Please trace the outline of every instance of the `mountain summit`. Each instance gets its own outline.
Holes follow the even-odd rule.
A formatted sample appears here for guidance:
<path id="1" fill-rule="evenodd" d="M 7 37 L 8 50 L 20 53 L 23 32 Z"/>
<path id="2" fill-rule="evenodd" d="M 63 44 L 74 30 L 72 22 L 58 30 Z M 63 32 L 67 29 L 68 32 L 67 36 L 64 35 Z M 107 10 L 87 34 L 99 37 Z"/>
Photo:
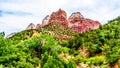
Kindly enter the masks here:
<path id="1" fill-rule="evenodd" d="M 100 24 L 101 26 L 100 22 L 96 21 L 86 18 L 79 12 L 75 12 L 70 15 L 70 18 L 69 16 L 67 20 L 67 14 L 64 10 L 60 9 L 58 11 L 54 12 L 52 12 L 52 14 L 50 16 L 48 15 L 43 19 L 42 24 L 37 24 L 36 29 L 42 27 L 46 26 L 47 25 L 51 24 L 55 22 L 57 22 L 62 25 L 65 26 L 66 26 L 72 29 L 73 30 L 81 33 L 84 32 L 95 29 L 99 28 Z"/>

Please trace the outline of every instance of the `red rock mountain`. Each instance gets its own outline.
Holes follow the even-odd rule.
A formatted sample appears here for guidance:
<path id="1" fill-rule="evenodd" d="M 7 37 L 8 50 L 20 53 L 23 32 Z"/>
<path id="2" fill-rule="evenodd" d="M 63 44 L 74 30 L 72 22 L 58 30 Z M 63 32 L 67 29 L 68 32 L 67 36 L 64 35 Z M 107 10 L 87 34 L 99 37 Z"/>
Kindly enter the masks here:
<path id="1" fill-rule="evenodd" d="M 30 23 L 26 29 L 26 30 L 35 29 L 35 25 L 32 23 Z"/>
<path id="2" fill-rule="evenodd" d="M 42 24 L 37 24 L 36 28 L 43 27 L 47 25 L 52 24 L 52 23 L 57 22 L 64 26 L 66 26 L 72 29 L 73 30 L 81 33 L 86 31 L 93 30 L 99 28 L 99 27 L 101 24 L 97 21 L 92 20 L 84 17 L 80 12 L 76 12 L 72 13 L 68 19 L 67 18 L 67 13 L 63 10 L 59 9 L 58 11 L 52 13 L 50 16 L 48 15 L 43 19 Z"/>

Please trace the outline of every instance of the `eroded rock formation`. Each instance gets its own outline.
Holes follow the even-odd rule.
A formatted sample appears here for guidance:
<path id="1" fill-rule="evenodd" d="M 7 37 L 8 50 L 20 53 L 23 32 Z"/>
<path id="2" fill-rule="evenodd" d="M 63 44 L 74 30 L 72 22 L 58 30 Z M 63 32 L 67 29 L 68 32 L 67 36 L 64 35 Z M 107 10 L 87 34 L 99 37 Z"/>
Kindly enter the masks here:
<path id="1" fill-rule="evenodd" d="M 50 18 L 49 23 L 52 23 L 57 22 L 65 26 L 68 26 L 67 15 L 67 13 L 63 10 L 59 9 L 58 11 L 54 12 L 50 15 Z"/>
<path id="2" fill-rule="evenodd" d="M 32 23 L 30 23 L 26 29 L 26 30 L 35 29 L 35 25 Z"/>
<path id="3" fill-rule="evenodd" d="M 78 32 L 82 32 L 80 33 L 84 32 L 95 29 L 99 28 L 100 24 L 98 21 L 96 21 L 89 19 L 85 18 L 80 12 L 75 12 L 71 14 L 71 15 L 68 19 L 68 20 L 69 25 L 67 26 Z"/>
<path id="4" fill-rule="evenodd" d="M 48 15 L 43 19 L 42 24 L 37 24 L 36 29 L 41 28 L 39 27 L 43 27 L 47 25 L 51 24 L 55 22 L 59 22 L 57 23 L 64 25 L 62 26 L 66 26 L 72 29 L 73 30 L 81 33 L 84 32 L 91 30 L 93 30 L 99 28 L 101 24 L 97 21 L 92 20 L 92 19 L 85 18 L 80 12 L 76 12 L 72 13 L 68 19 L 67 18 L 67 14 L 64 10 L 60 9 L 57 11 L 52 13 L 50 16 Z M 29 29 L 33 28 L 31 27 L 27 28 Z"/>

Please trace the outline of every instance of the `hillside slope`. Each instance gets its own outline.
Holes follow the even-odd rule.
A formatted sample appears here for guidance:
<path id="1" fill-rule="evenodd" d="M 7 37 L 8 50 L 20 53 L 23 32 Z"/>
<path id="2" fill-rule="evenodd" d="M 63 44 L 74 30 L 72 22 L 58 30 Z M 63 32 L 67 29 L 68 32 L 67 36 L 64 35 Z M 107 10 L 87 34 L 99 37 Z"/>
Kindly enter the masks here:
<path id="1" fill-rule="evenodd" d="M 84 62 L 86 64 L 94 66 L 95 65 L 99 67 L 100 66 L 107 66 L 104 68 L 119 68 L 120 66 L 120 58 L 119 60 L 120 54 L 120 50 L 119 52 L 120 48 L 120 17 L 119 17 L 115 19 L 110 21 L 106 24 L 100 27 L 99 29 L 87 32 L 82 34 L 76 35 L 74 39 L 68 42 L 71 43 L 67 46 L 74 50 L 78 50 L 77 52 L 81 54 L 84 58 L 84 61 L 82 57 L 81 60 L 79 56 L 79 58 L 76 56 L 78 64 L 80 63 L 78 62 Z"/>
<path id="2" fill-rule="evenodd" d="M 12 68 L 10 67 L 21 68 L 64 68 L 107 68 L 120 68 L 120 58 L 119 60 L 120 54 L 120 17 L 110 21 L 106 24 L 102 26 L 98 29 L 89 31 L 90 32 L 80 33 L 72 32 L 70 28 L 64 27 L 59 24 L 55 22 L 52 24 L 36 30 L 27 30 L 20 32 L 16 34 L 12 37 L 8 38 L 3 38 L 1 34 L 0 37 L 0 67 L 2 68 L 7 67 Z M 66 40 L 61 40 L 54 38 L 55 35 L 60 36 L 71 36 L 74 38 Z"/>

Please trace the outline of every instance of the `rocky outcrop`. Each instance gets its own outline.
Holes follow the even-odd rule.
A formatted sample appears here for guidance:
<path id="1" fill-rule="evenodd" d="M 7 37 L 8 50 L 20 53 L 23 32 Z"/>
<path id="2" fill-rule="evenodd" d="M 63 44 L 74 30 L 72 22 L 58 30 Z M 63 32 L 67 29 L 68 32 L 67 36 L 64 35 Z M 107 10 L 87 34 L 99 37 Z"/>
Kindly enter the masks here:
<path id="1" fill-rule="evenodd" d="M 35 28 L 36 29 L 40 28 L 41 26 L 41 24 L 37 24 Z"/>
<path id="2" fill-rule="evenodd" d="M 55 22 L 57 22 L 63 25 L 64 26 L 68 26 L 67 15 L 65 11 L 60 9 L 57 11 L 52 13 L 50 16 L 48 15 L 42 20 L 42 24 L 37 24 L 36 28 L 43 27 L 47 25 L 51 24 Z"/>
<path id="3" fill-rule="evenodd" d="M 39 26 L 43 27 L 49 24 L 49 22 L 50 16 L 48 15 L 42 20 L 42 24 Z"/>
<path id="4" fill-rule="evenodd" d="M 75 23 L 81 20 L 81 21 L 86 19 L 84 17 L 80 12 L 75 12 L 73 13 L 72 13 L 70 17 L 68 19 L 69 22 L 74 24 Z"/>
<path id="5" fill-rule="evenodd" d="M 68 26 L 67 15 L 67 13 L 63 10 L 59 9 L 57 12 L 53 12 L 50 16 L 50 18 L 49 22 L 52 23 L 57 22 L 65 26 Z"/>
<path id="6" fill-rule="evenodd" d="M 15 35 L 17 33 L 14 32 L 12 33 L 10 33 L 10 34 L 5 37 L 8 38 L 9 38 Z"/>
<path id="7" fill-rule="evenodd" d="M 40 28 L 38 27 L 43 27 L 49 24 L 49 22 L 50 16 L 48 15 L 42 20 L 42 24 L 38 24 L 36 25 L 36 29 Z"/>
<path id="8" fill-rule="evenodd" d="M 35 29 L 35 25 L 32 23 L 30 23 L 26 29 L 26 30 Z"/>
<path id="9" fill-rule="evenodd" d="M 80 12 L 76 12 L 72 13 L 68 19 L 67 18 L 67 14 L 64 10 L 60 9 L 57 11 L 52 13 L 50 16 L 48 15 L 43 19 L 42 24 L 37 24 L 36 28 L 38 29 L 39 27 L 43 27 L 47 25 L 51 24 L 55 22 L 57 22 L 62 25 L 65 26 L 66 26 L 72 29 L 73 30 L 81 33 L 84 32 L 95 29 L 99 28 L 99 27 L 101 24 L 97 21 L 92 20 L 84 17 Z"/>
<path id="10" fill-rule="evenodd" d="M 68 20 L 69 25 L 67 26 L 78 32 L 82 32 L 80 33 L 84 32 L 95 29 L 99 28 L 100 24 L 98 21 L 96 21 L 89 19 L 85 18 L 80 12 L 74 12 L 76 13 L 72 13 L 70 17 L 69 16 Z"/>

